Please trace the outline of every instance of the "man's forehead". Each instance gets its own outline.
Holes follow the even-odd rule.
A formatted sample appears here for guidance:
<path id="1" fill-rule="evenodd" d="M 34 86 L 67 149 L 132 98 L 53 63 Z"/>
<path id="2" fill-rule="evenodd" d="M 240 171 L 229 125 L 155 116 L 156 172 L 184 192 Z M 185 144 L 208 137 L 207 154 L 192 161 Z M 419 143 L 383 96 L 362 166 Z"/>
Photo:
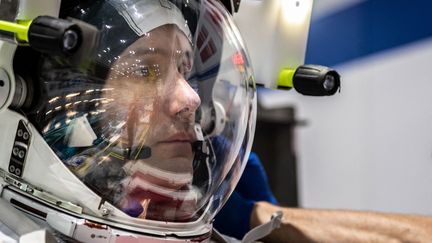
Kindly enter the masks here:
<path id="1" fill-rule="evenodd" d="M 173 55 L 173 54 L 178 55 L 191 52 L 192 48 L 189 43 L 181 45 L 176 37 L 169 42 L 150 42 L 143 40 L 144 41 L 139 41 L 135 43 L 123 53 L 123 58 L 133 58 L 147 56 L 165 56 L 165 57 Z"/>
<path id="2" fill-rule="evenodd" d="M 163 47 L 152 47 L 140 46 L 136 46 L 138 47 L 128 50 L 125 54 L 125 58 L 132 58 L 146 56 L 151 56 L 160 55 L 165 56 L 170 54 L 169 48 Z"/>

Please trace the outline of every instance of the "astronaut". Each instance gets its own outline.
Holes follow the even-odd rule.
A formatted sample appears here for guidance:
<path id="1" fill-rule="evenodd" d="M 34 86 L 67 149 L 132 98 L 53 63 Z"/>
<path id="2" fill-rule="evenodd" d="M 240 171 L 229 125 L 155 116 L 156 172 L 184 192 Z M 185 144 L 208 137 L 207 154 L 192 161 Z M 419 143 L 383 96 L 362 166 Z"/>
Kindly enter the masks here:
<path id="1" fill-rule="evenodd" d="M 7 229 L 14 232 L 13 238 L 35 242 L 35 226 L 26 219 L 27 231 L 11 218 L 23 217 L 6 203 L 22 211 L 32 220 L 49 228 L 60 239 L 88 242 L 181 242 L 186 241 L 207 242 L 212 234 L 212 220 L 233 191 L 245 166 L 253 138 L 256 107 L 256 90 L 244 45 L 232 20 L 222 4 L 216 1 L 118 0 L 90 1 L 45 1 L 0 1 L 2 11 L 0 53 L 1 94 L 0 111 L 1 140 L 0 175 L 2 214 L 0 220 Z M 52 235 L 43 229 L 39 236 L 46 242 Z"/>

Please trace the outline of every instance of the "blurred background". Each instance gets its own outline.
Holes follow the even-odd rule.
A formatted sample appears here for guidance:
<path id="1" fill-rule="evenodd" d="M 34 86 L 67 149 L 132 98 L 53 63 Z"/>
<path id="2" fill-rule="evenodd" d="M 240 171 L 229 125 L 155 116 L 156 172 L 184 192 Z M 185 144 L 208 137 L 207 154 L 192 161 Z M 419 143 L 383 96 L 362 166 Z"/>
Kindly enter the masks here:
<path id="1" fill-rule="evenodd" d="M 329 97 L 305 97 L 293 91 L 272 91 L 260 89 L 258 95 L 259 108 L 257 129 L 253 150 L 259 154 L 266 168 L 272 188 L 281 205 L 320 208 L 339 208 L 408 213 L 432 214 L 432 16 L 432 1 L 424 0 L 401 1 L 367 0 L 315 0 L 309 34 L 305 63 L 327 65 L 337 70 L 341 75 L 341 92 Z"/>

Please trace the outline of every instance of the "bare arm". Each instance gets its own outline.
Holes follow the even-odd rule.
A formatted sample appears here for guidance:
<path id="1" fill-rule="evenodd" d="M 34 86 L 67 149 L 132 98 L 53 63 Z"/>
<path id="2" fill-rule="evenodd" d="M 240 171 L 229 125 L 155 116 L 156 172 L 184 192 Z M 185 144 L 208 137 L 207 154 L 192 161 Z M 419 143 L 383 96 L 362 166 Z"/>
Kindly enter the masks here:
<path id="1" fill-rule="evenodd" d="M 266 242 L 387 242 L 432 242 L 432 217 L 412 215 L 377 213 L 362 211 L 332 210 L 321 210 L 307 209 L 285 208 L 273 205 L 266 202 L 257 202 L 253 210 L 251 218 L 251 226 L 254 227 L 268 221 L 273 213 L 280 210 L 283 211 L 283 215 L 282 224 L 280 228 L 274 231 L 263 240 Z"/>

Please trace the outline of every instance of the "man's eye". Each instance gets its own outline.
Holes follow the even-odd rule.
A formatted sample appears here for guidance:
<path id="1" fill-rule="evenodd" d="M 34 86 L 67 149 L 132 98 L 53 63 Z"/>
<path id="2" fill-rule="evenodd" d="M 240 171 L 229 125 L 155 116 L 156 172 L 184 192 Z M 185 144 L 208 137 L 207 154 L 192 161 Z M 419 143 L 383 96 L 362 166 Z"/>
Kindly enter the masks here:
<path id="1" fill-rule="evenodd" d="M 150 75 L 150 71 L 149 67 L 145 66 L 146 67 L 141 67 L 132 71 L 132 74 L 142 77 L 149 77 Z"/>
<path id="2" fill-rule="evenodd" d="M 136 67 L 133 68 L 131 72 L 134 76 L 141 77 L 154 78 L 158 78 L 161 74 L 161 70 L 159 65 L 158 64 L 154 64 L 150 66 L 145 66 L 143 65 Z"/>

